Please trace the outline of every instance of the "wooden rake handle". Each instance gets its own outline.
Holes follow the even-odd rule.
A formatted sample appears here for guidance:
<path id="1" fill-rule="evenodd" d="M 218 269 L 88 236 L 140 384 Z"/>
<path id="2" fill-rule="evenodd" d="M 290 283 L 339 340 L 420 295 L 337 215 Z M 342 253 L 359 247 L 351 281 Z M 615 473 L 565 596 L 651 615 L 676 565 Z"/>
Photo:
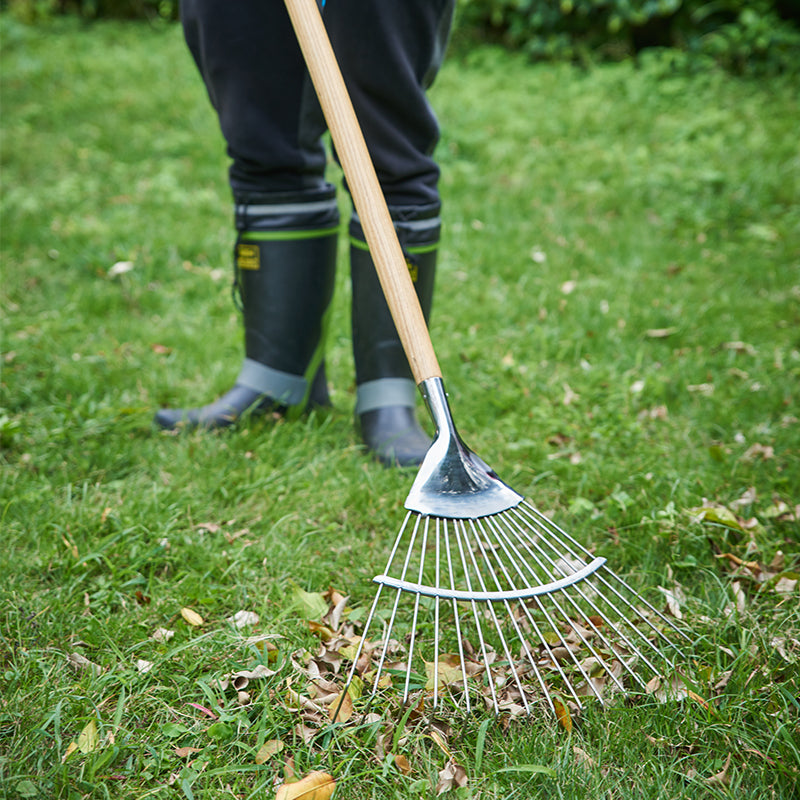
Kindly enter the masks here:
<path id="1" fill-rule="evenodd" d="M 441 378 L 441 372 L 419 302 L 373 165 L 347 90 L 327 34 L 316 0 L 284 0 L 330 132 L 369 247 L 384 294 L 417 384 L 431 378 Z"/>

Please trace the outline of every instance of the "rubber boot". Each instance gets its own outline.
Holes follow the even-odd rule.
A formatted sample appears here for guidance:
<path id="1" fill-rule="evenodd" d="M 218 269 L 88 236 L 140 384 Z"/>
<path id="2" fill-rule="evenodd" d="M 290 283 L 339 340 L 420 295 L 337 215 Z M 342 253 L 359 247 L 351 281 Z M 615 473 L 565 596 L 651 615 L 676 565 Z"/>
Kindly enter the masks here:
<path id="1" fill-rule="evenodd" d="M 366 448 L 385 466 L 416 466 L 421 463 L 432 442 L 417 420 L 415 413 L 417 388 L 379 282 L 368 248 L 356 237 L 351 242 L 352 322 L 353 347 L 357 381 L 356 424 Z M 418 248 L 404 247 L 410 272 L 427 322 L 432 303 L 436 262 L 435 244 Z"/>
<path id="2" fill-rule="evenodd" d="M 337 228 L 326 227 L 322 229 L 299 231 L 243 231 L 238 236 L 235 252 L 236 287 L 240 295 L 244 322 L 245 356 L 236 384 L 219 399 L 203 407 L 184 409 L 161 409 L 155 416 L 155 423 L 163 429 L 228 427 L 246 414 L 300 412 L 308 406 L 330 406 L 323 357 L 327 315 L 333 294 L 337 247 Z"/>

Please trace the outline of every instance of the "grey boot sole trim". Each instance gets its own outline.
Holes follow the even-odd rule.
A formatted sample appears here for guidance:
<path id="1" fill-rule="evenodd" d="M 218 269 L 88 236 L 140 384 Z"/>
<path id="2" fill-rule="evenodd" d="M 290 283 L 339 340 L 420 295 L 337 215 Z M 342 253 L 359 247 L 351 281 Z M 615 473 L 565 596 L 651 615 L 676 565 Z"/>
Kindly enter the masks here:
<path id="1" fill-rule="evenodd" d="M 306 394 L 307 382 L 303 376 L 299 376 L 273 369 L 249 358 L 245 358 L 236 383 L 247 387 L 260 394 L 268 395 L 278 403 L 288 406 L 301 404 Z"/>
<path id="2" fill-rule="evenodd" d="M 417 390 L 413 381 L 405 378 L 384 378 L 363 383 L 357 387 L 357 398 L 355 411 L 358 415 L 384 407 L 395 406 L 415 407 Z"/>

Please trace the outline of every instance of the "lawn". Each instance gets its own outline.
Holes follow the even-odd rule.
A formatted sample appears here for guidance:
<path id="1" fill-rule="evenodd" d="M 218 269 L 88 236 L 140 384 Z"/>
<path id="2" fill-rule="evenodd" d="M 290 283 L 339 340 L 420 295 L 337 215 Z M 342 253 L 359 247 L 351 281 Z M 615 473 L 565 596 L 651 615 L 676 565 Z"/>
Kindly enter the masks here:
<path id="1" fill-rule="evenodd" d="M 229 287 L 233 235 L 224 143 L 177 26 L 59 21 L 27 28 L 0 14 L 2 346 L 0 393 L 0 794 L 30 798 L 271 798 L 282 780 L 320 770 L 334 776 L 337 798 L 502 798 L 796 798 L 800 769 L 800 410 L 797 402 L 800 373 L 800 78 L 745 80 L 664 54 L 583 70 L 566 65 L 536 65 L 492 47 L 452 53 L 430 95 L 440 117 L 445 229 L 431 332 L 464 439 L 508 482 L 636 586 L 690 637 L 671 677 L 676 688 L 569 706 L 559 720 L 538 700 L 533 714 L 432 711 L 425 691 L 406 708 L 392 688 L 343 723 L 329 724 L 324 699 L 309 683 L 312 667 L 340 687 L 347 653 L 329 647 L 329 626 L 357 634 L 398 529 L 414 472 L 385 470 L 364 455 L 353 430 L 354 387 L 344 235 L 328 354 L 334 409 L 290 422 L 252 419 L 223 434 L 169 435 L 152 429 L 157 407 L 210 400 L 230 386 L 241 360 L 241 330 Z M 342 616 L 334 622 L 328 606 L 346 595 Z"/>

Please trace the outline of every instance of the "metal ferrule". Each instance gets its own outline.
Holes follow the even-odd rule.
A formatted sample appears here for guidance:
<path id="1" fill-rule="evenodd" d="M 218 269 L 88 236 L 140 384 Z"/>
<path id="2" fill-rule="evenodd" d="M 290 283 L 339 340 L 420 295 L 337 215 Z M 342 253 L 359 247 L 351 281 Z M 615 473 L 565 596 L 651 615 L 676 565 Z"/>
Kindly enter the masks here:
<path id="1" fill-rule="evenodd" d="M 407 509 L 424 515 L 447 518 L 478 518 L 503 512 L 519 504 L 524 498 L 501 481 L 494 471 L 465 445 L 458 435 L 450 411 L 442 379 L 437 377 L 425 380 L 418 386 L 436 428 L 436 436 L 422 464 L 405 503 Z"/>

